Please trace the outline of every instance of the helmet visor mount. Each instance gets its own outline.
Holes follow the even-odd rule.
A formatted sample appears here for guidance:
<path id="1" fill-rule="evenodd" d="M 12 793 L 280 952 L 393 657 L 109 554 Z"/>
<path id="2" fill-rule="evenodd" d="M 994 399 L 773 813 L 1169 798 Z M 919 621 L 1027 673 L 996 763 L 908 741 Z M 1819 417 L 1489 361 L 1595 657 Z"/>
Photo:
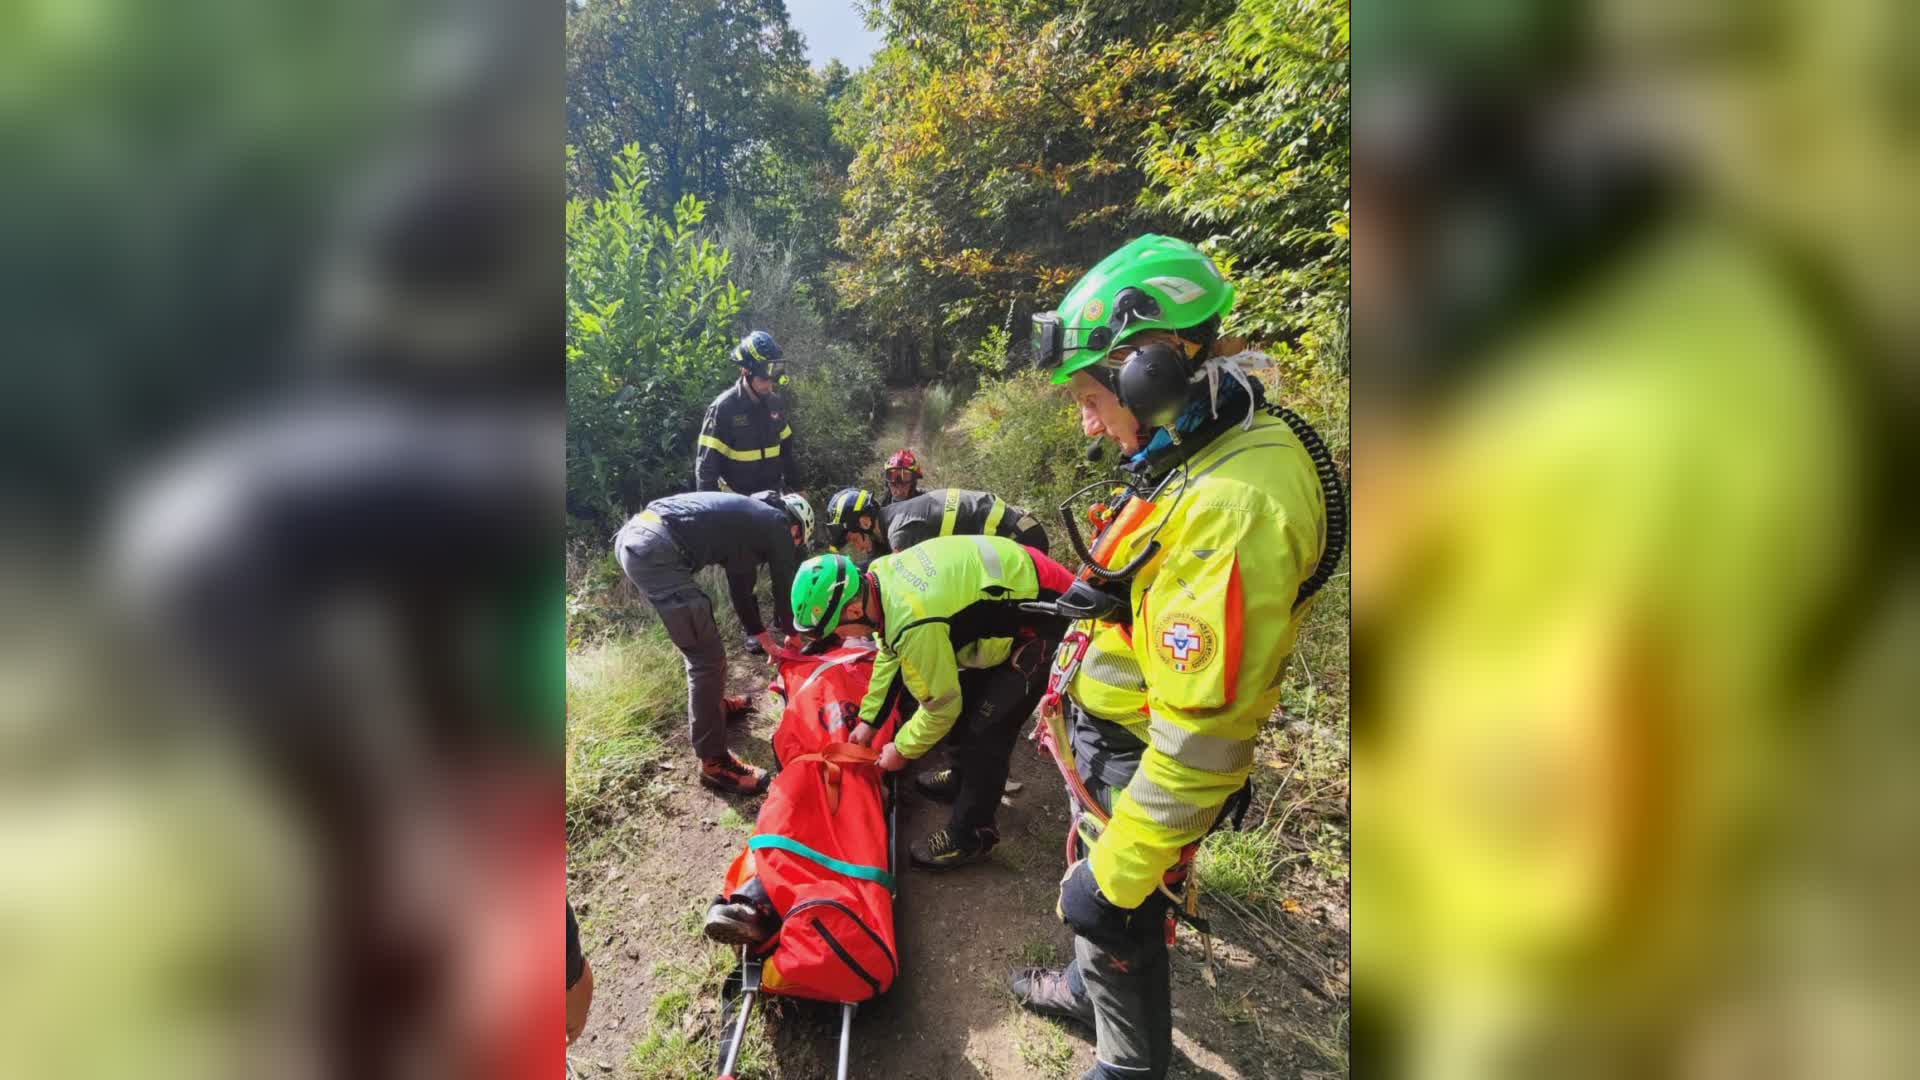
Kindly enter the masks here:
<path id="1" fill-rule="evenodd" d="M 1105 350 L 1112 341 L 1114 331 L 1108 326 L 1066 325 L 1055 312 L 1042 312 L 1033 316 L 1032 339 L 1033 360 L 1036 367 L 1044 369 L 1058 368 L 1068 353 L 1084 349 Z"/>
<path id="2" fill-rule="evenodd" d="M 1063 322 L 1057 312 L 1040 312 L 1032 317 L 1032 347 L 1035 366 L 1045 369 L 1059 368 L 1069 353 L 1087 350 L 1104 353 L 1114 346 L 1117 337 L 1132 322 L 1159 319 L 1163 310 L 1150 294 L 1137 288 L 1127 287 L 1114 299 L 1112 315 L 1103 325 L 1068 325 Z"/>

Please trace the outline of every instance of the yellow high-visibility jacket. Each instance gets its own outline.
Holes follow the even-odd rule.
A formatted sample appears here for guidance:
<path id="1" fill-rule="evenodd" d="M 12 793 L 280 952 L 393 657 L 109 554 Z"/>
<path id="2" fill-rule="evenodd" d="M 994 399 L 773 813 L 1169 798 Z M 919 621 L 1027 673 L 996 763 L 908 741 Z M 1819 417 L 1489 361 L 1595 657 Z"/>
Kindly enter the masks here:
<path id="1" fill-rule="evenodd" d="M 1068 694 L 1090 714 L 1126 727 L 1149 747 L 1127 789 L 1114 795 L 1112 820 L 1089 854 L 1101 893 L 1118 906 L 1135 907 L 1152 892 L 1185 846 L 1203 836 L 1251 770 L 1259 731 L 1278 703 L 1283 670 L 1305 610 L 1293 610 L 1298 588 L 1318 564 L 1325 538 L 1324 496 L 1306 449 L 1283 422 L 1259 412 L 1249 430 L 1231 429 L 1187 461 L 1187 477 L 1170 482 L 1139 529 L 1120 541 L 1110 565 L 1122 565 L 1154 538 L 1163 549 L 1132 581 L 1132 625 L 1081 624 L 1093 641 Z"/>
<path id="2" fill-rule="evenodd" d="M 1005 663 L 1012 653 L 1015 637 L 1036 618 L 1021 611 L 1019 604 L 1039 598 L 1042 586 L 1033 556 L 1018 543 L 1001 537 L 953 536 L 928 539 L 904 553 L 876 558 L 867 568 L 879 593 L 884 622 L 875 637 L 879 648 L 859 717 L 870 724 L 888 713 L 904 688 L 920 705 L 895 734 L 894 745 L 907 759 L 918 759 L 945 737 L 962 715 L 961 669 L 986 669 Z M 1054 566 L 1053 572 L 1065 578 L 1066 572 Z"/>

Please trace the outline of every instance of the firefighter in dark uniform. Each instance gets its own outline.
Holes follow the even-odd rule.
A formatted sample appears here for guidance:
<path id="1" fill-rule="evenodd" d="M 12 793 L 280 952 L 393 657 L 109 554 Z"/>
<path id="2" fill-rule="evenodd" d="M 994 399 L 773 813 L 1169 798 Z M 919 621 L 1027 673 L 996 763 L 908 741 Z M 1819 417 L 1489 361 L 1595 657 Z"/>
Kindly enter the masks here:
<path id="1" fill-rule="evenodd" d="M 769 652 L 777 644 L 763 622 L 754 591 L 759 566 L 768 566 L 775 597 L 786 598 L 813 526 L 813 513 L 803 496 L 766 491 L 753 496 L 719 492 L 696 492 L 656 499 L 622 528 L 613 545 L 625 575 L 648 597 L 687 664 L 689 729 L 703 784 L 731 794 L 756 794 L 765 788 L 768 774 L 733 757 L 726 742 L 726 656 L 709 598 L 694 576 L 701 568 L 715 564 L 724 567 L 734 609 L 749 636 Z M 793 632 L 786 604 L 775 604 L 774 620 L 781 633 Z"/>
<path id="2" fill-rule="evenodd" d="M 915 453 L 911 448 L 902 448 L 891 455 L 885 464 L 883 477 L 885 484 L 879 495 L 878 505 L 885 506 L 923 494 L 919 486 L 924 473 Z"/>
<path id="3" fill-rule="evenodd" d="M 757 329 L 741 341 L 731 354 L 739 370 L 739 380 L 711 402 L 696 443 L 695 490 L 749 493 L 764 490 L 802 490 L 786 403 L 774 391 L 776 384 L 785 381 L 783 353 L 771 334 Z"/>
<path id="4" fill-rule="evenodd" d="M 904 551 L 929 538 L 953 535 L 998 535 L 1046 553 L 1050 551 L 1047 534 L 1034 514 L 987 492 L 951 488 L 934 490 L 882 506 L 871 491 L 849 488 L 837 492 L 827 503 L 825 527 L 827 541 L 837 550 L 851 546 L 849 554 L 861 561 Z"/>

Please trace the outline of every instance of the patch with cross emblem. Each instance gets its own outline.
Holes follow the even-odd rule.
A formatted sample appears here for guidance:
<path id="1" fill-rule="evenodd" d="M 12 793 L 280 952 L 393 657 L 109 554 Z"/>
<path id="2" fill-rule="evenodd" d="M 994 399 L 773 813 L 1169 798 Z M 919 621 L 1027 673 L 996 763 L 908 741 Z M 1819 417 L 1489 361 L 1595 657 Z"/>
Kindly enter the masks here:
<path id="1" fill-rule="evenodd" d="M 1177 611 L 1160 616 L 1154 630 L 1154 645 L 1164 662 L 1177 672 L 1191 673 L 1203 670 L 1218 653 L 1217 633 L 1210 624 L 1194 616 Z"/>

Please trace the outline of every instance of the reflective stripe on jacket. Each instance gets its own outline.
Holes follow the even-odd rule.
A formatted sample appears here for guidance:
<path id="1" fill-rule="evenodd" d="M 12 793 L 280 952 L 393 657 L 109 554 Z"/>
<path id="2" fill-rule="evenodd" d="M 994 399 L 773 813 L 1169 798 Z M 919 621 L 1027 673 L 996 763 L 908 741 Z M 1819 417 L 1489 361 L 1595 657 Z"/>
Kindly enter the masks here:
<path id="1" fill-rule="evenodd" d="M 706 412 L 696 445 L 695 488 L 704 491 L 727 489 L 744 495 L 764 490 L 796 489 L 802 486 L 794 453 L 793 432 L 787 418 L 787 406 L 776 394 L 755 400 L 742 378 L 717 397 Z"/>

